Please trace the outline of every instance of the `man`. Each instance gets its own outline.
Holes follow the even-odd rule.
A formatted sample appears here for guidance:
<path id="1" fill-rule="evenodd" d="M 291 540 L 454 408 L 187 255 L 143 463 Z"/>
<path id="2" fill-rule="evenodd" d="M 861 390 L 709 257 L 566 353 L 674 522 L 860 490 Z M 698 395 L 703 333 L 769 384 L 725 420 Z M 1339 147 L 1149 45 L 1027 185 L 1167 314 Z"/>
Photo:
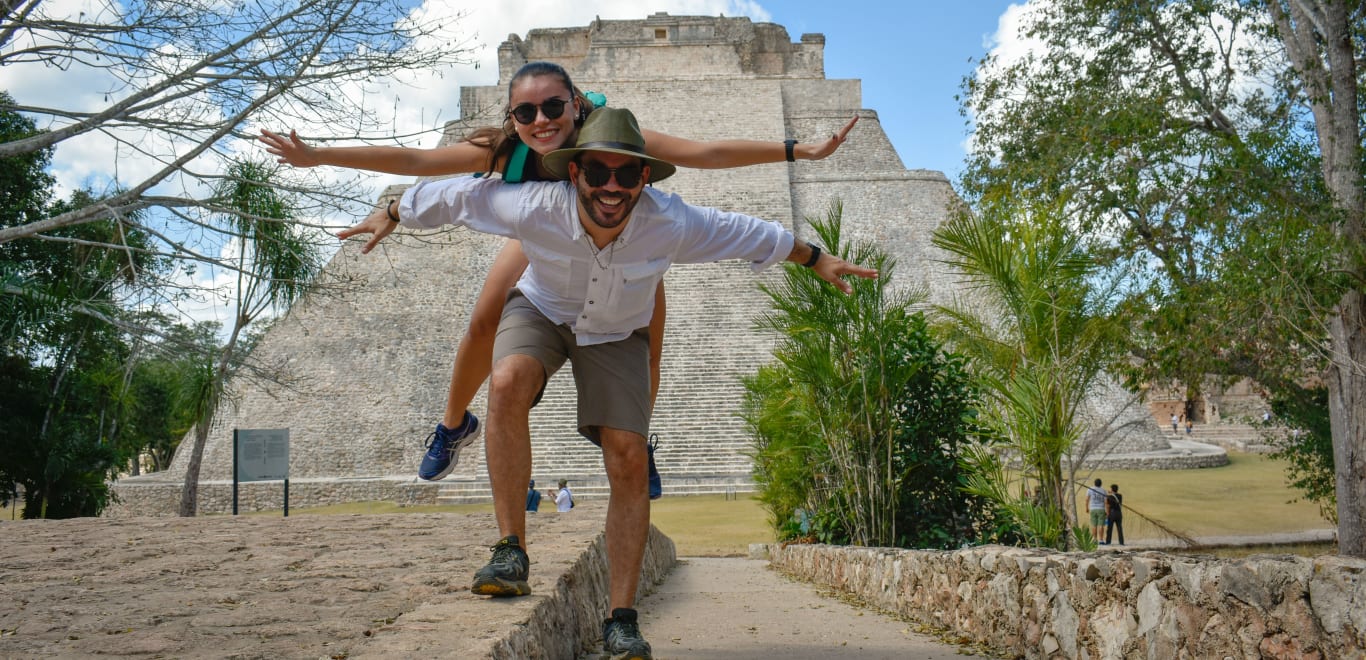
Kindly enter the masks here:
<path id="1" fill-rule="evenodd" d="M 536 490 L 534 480 L 530 480 L 526 497 L 526 511 L 531 512 L 538 512 L 541 499 L 541 493 Z"/>
<path id="2" fill-rule="evenodd" d="M 568 512 L 573 508 L 574 503 L 572 497 L 572 493 L 568 487 L 566 479 L 560 479 L 558 483 L 558 491 L 549 491 L 556 506 L 557 512 L 563 513 Z"/>
<path id="3" fill-rule="evenodd" d="M 1093 539 L 1099 544 L 1106 544 L 1103 540 L 1102 531 L 1106 523 L 1106 494 L 1103 488 L 1103 480 L 1097 477 L 1094 481 L 1094 487 L 1088 487 L 1088 508 L 1093 535 Z"/>
<path id="4" fill-rule="evenodd" d="M 1111 484 L 1109 493 L 1106 497 L 1106 504 L 1107 522 L 1105 536 L 1105 544 L 1110 546 L 1112 539 L 1112 532 L 1117 529 L 1119 545 L 1125 546 L 1122 522 L 1123 514 L 1123 495 L 1119 493 L 1119 488 L 1117 484 Z"/>
<path id="5" fill-rule="evenodd" d="M 563 181 L 504 185 L 496 180 L 461 178 L 415 184 L 398 203 L 376 211 L 361 224 L 338 234 L 342 237 L 375 232 L 365 251 L 381 239 L 386 218 L 423 229 L 449 223 L 521 240 L 530 264 L 507 300 L 494 349 L 485 439 L 487 462 L 501 540 L 493 549 L 493 561 L 475 573 L 472 592 L 495 596 L 528 595 L 525 512 L 516 498 L 532 469 L 528 415 L 550 377 L 568 360 L 574 363 L 580 433 L 601 447 L 610 487 L 606 529 L 611 617 L 603 622 L 606 653 L 619 658 L 651 658 L 650 645 L 640 636 L 634 604 L 650 520 L 647 478 L 650 395 L 647 325 L 653 311 L 656 286 L 671 264 L 748 258 L 756 271 L 783 260 L 803 264 L 847 294 L 852 289 L 842 276 L 877 277 L 875 270 L 853 265 L 808 243 L 799 242 L 781 226 L 749 216 L 687 205 L 676 197 L 645 186 L 673 174 L 674 165 L 645 155 L 644 142 L 633 114 L 623 109 L 603 108 L 592 113 L 580 130 L 576 146 L 549 153 L 542 164 Z"/>

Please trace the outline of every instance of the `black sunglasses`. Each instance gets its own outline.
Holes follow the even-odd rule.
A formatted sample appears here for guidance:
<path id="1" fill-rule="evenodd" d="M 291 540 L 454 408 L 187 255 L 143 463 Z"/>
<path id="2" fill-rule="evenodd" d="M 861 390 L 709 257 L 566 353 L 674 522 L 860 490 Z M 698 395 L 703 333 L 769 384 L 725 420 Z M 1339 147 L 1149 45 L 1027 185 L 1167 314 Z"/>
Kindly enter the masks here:
<path id="1" fill-rule="evenodd" d="M 554 120 L 562 116 L 569 101 L 558 98 L 548 98 L 539 105 L 529 103 L 522 103 L 511 109 L 510 114 L 517 122 L 525 125 L 533 123 L 536 119 L 538 109 L 548 119 Z"/>
<path id="2" fill-rule="evenodd" d="M 631 165 L 618 168 L 609 168 L 599 163 L 589 163 L 580 165 L 587 185 L 594 187 L 605 186 L 614 175 L 618 184 L 624 188 L 635 188 L 640 182 L 643 168 L 639 165 Z"/>

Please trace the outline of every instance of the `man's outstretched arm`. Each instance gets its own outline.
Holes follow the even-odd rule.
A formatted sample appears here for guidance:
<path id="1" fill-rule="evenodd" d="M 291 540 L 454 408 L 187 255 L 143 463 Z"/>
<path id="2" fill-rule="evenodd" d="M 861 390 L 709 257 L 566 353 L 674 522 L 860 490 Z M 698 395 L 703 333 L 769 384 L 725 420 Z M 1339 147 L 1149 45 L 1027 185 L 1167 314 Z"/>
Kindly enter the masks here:
<path id="1" fill-rule="evenodd" d="M 877 270 L 850 263 L 809 243 L 801 241 L 794 241 L 793 247 L 786 259 L 787 261 L 810 267 L 820 277 L 847 294 L 852 292 L 852 286 L 841 278 L 846 275 L 853 275 L 872 280 L 878 276 Z"/>

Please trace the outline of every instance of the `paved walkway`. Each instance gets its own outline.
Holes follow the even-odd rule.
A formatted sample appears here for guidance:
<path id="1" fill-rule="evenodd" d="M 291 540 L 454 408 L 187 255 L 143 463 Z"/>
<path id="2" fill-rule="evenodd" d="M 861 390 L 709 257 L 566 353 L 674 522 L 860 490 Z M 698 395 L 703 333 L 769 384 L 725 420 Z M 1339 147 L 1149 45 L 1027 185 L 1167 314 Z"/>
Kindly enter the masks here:
<path id="1" fill-rule="evenodd" d="M 768 561 L 733 558 L 682 558 L 667 580 L 639 603 L 643 635 L 651 642 L 657 658 L 689 660 L 774 657 L 786 660 L 865 659 L 944 659 L 970 657 L 957 647 L 916 631 L 915 625 L 820 594 L 815 587 L 786 578 L 768 567 Z"/>

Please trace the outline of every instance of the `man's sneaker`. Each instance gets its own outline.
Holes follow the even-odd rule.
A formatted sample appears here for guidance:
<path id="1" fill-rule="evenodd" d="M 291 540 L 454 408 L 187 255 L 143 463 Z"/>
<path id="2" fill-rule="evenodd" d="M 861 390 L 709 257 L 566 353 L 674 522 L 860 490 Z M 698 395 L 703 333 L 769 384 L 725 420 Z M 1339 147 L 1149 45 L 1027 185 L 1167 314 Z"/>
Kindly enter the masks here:
<path id="1" fill-rule="evenodd" d="M 455 429 L 448 429 L 439 422 L 426 441 L 426 451 L 419 468 L 419 477 L 424 480 L 433 481 L 441 480 L 450 474 L 458 463 L 460 451 L 471 444 L 479 428 L 479 420 L 466 410 L 460 426 Z"/>
<path id="2" fill-rule="evenodd" d="M 520 546 L 519 538 L 515 535 L 505 537 L 492 547 L 493 555 L 491 561 L 475 573 L 471 590 L 474 594 L 502 597 L 523 596 L 531 593 L 527 580 L 529 569 L 529 560 L 527 554 Z"/>
<path id="3" fill-rule="evenodd" d="M 648 476 L 649 492 L 649 498 L 652 500 L 662 498 L 662 483 L 661 478 L 656 468 L 654 457 L 655 452 L 660 443 L 658 434 L 651 433 L 647 443 L 649 472 Z"/>
<path id="4" fill-rule="evenodd" d="M 614 660 L 652 660 L 651 646 L 642 637 L 638 626 L 636 609 L 618 608 L 612 611 L 612 618 L 605 620 L 603 624 L 604 657 Z"/>

